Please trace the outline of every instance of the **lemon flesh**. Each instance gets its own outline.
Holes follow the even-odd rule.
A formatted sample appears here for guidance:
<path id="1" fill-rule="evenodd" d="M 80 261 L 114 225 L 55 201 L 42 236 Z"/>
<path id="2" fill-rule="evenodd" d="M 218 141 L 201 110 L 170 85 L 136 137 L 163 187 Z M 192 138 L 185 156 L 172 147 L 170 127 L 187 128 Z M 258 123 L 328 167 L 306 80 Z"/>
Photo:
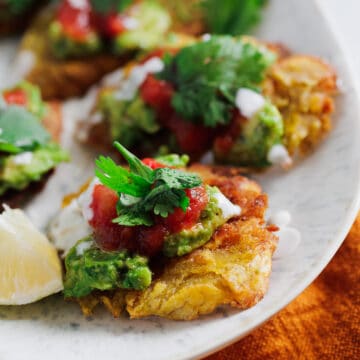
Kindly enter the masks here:
<path id="1" fill-rule="evenodd" d="M 16 305 L 27 304 L 38 300 L 51 294 L 61 291 L 63 287 L 61 265 L 56 250 L 44 235 L 40 233 L 21 210 L 6 207 L 5 211 L 0 215 L 0 305 Z"/>

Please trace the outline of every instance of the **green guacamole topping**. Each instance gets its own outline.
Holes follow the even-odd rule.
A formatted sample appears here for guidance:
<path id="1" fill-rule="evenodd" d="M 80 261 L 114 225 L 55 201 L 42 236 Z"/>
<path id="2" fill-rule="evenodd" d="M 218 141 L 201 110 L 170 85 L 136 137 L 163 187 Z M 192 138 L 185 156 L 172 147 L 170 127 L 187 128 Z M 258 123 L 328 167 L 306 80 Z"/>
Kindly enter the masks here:
<path id="1" fill-rule="evenodd" d="M 67 152 L 61 149 L 59 145 L 53 142 L 50 135 L 41 123 L 41 119 L 45 114 L 47 110 L 45 103 L 42 101 L 39 89 L 28 83 L 24 82 L 11 89 L 5 91 L 10 93 L 19 89 L 24 90 L 26 94 L 26 107 L 14 105 L 7 105 L 0 94 L 0 191 L 0 195 L 4 194 L 8 189 L 21 190 L 28 186 L 31 182 L 40 180 L 42 176 L 58 165 L 61 162 L 69 160 L 69 156 Z"/>
<path id="2" fill-rule="evenodd" d="M 137 25 L 134 29 L 128 30 L 117 36 L 114 42 L 114 52 L 119 54 L 129 50 L 148 50 L 153 48 L 162 43 L 167 32 L 171 24 L 171 19 L 167 11 L 161 6 L 155 2 L 151 1 L 145 1 L 136 5 L 136 11 L 133 12 L 132 17 L 137 23 Z"/>
<path id="3" fill-rule="evenodd" d="M 148 260 L 144 257 L 137 255 L 130 255 L 127 251 L 107 252 L 101 250 L 97 248 L 92 238 L 88 237 L 78 242 L 69 252 L 65 260 L 66 274 L 64 286 L 64 293 L 65 297 L 79 297 L 86 296 L 94 290 L 110 290 L 118 288 L 142 290 L 148 287 L 151 284 L 152 274 L 148 266 Z"/>
<path id="4" fill-rule="evenodd" d="M 114 96 L 113 92 L 105 91 L 100 98 L 98 106 L 99 111 L 104 114 L 110 125 L 111 136 L 113 140 L 117 140 L 122 143 L 126 147 L 132 147 L 148 138 L 149 134 L 153 134 L 159 131 L 160 127 L 156 120 L 154 111 L 145 104 L 139 95 L 130 101 L 117 100 Z"/>
<path id="5" fill-rule="evenodd" d="M 214 195 L 221 191 L 215 187 L 205 186 L 209 197 L 209 201 L 206 208 L 202 211 L 199 223 L 193 227 L 168 236 L 165 239 L 163 247 L 163 253 L 168 257 L 181 256 L 191 252 L 195 249 L 200 247 L 210 240 L 213 234 L 217 228 L 225 223 L 228 219 L 224 218 L 221 210 L 218 205 L 218 201 Z"/>
<path id="6" fill-rule="evenodd" d="M 281 144 L 284 131 L 283 119 L 279 111 L 270 101 L 266 101 L 266 103 L 262 110 L 261 110 L 250 119 L 247 120 L 242 127 L 240 136 L 237 138 L 230 151 L 224 154 L 220 152 L 215 147 L 215 156 L 216 160 L 222 163 L 244 166 L 265 167 L 271 165 L 267 159 L 267 155 L 272 146 L 277 144 Z"/>
<path id="7" fill-rule="evenodd" d="M 54 56 L 59 59 L 64 59 L 70 57 L 82 57 L 98 53 L 101 49 L 102 45 L 100 37 L 94 32 L 90 33 L 84 40 L 80 41 L 71 38 L 65 34 L 60 23 L 54 20 L 49 27 L 48 33 L 51 50 Z"/>
<path id="8" fill-rule="evenodd" d="M 0 157 L 0 196 L 10 189 L 21 190 L 27 187 L 31 182 L 40 180 L 42 176 L 62 162 L 69 160 L 69 156 L 67 152 L 63 150 L 56 143 L 50 143 L 31 152 L 25 152 L 15 155 Z M 24 156 L 28 155 L 28 159 L 25 161 L 21 161 L 20 158 L 22 156 L 24 160 Z"/>

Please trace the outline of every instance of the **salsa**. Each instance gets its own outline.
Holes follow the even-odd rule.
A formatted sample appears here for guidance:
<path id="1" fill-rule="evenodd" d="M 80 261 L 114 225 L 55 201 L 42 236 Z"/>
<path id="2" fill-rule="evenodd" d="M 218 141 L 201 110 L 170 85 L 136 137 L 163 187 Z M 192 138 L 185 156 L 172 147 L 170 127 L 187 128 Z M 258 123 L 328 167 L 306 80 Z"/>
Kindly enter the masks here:
<path id="1" fill-rule="evenodd" d="M 6 103 L 10 105 L 13 105 L 26 106 L 28 101 L 26 92 L 22 89 L 10 89 L 12 90 L 8 90 L 3 93 L 3 97 Z"/>
<path id="2" fill-rule="evenodd" d="M 77 41 L 85 41 L 94 29 L 94 15 L 90 4 L 88 0 L 77 1 L 75 7 L 73 1 L 67 0 L 63 0 L 60 5 L 56 17 L 57 20 L 62 26 L 64 33 L 71 38 Z"/>
<path id="3" fill-rule="evenodd" d="M 189 199 L 189 205 L 185 213 L 181 208 L 176 208 L 174 212 L 165 218 L 154 215 L 154 225 L 149 227 L 147 226 L 124 226 L 113 223 L 113 219 L 117 217 L 117 206 L 119 206 L 119 197 L 114 191 L 98 183 L 94 188 L 92 196 L 92 202 L 90 206 L 93 212 L 93 216 L 89 223 L 92 227 L 94 231 L 94 238 L 100 248 L 109 251 L 115 251 L 123 249 L 150 257 L 155 255 L 161 251 L 165 237 L 185 229 L 189 229 L 199 222 L 201 213 L 206 207 L 208 203 L 208 196 L 204 186 L 201 186 L 184 190 Z M 147 158 L 143 162 L 154 169 L 165 166 L 153 159 Z"/>
<path id="4" fill-rule="evenodd" d="M 172 105 L 172 100 L 175 90 L 172 84 L 166 81 L 157 79 L 154 75 L 149 74 L 140 88 L 140 94 L 144 102 L 156 112 L 159 122 L 173 134 L 176 140 L 176 142 L 182 152 L 189 154 L 193 157 L 197 157 L 207 150 L 215 136 L 216 132 L 214 129 L 208 128 L 203 125 L 191 122 L 184 119 L 175 112 Z"/>

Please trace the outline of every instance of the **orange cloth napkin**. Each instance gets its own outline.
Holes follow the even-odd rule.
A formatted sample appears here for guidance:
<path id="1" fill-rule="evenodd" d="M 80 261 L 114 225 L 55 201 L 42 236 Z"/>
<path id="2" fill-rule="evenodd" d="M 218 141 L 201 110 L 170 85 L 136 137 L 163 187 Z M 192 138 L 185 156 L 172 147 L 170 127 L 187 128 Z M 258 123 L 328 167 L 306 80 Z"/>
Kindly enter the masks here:
<path id="1" fill-rule="evenodd" d="M 319 277 L 300 296 L 263 326 L 233 345 L 205 359 L 207 360 L 253 360 L 324 359 L 335 360 L 360 359 L 360 213 L 348 236 L 336 255 Z"/>

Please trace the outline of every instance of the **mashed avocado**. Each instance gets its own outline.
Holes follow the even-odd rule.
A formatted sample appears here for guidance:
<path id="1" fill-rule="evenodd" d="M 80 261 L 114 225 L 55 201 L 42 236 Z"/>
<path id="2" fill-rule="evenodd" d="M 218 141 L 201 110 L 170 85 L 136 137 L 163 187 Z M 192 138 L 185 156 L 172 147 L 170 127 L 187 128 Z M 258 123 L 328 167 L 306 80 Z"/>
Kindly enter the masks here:
<path id="1" fill-rule="evenodd" d="M 271 165 L 267 159 L 267 155 L 272 146 L 276 144 L 281 144 L 284 131 L 283 119 L 279 111 L 270 101 L 266 101 L 266 103 L 262 110 L 261 110 L 250 119 L 245 122 L 241 130 L 240 136 L 237 138 L 230 151 L 225 153 L 220 152 L 219 149 L 214 149 L 216 160 L 222 163 L 228 163 L 234 165 L 260 167 L 265 167 Z"/>
<path id="2" fill-rule="evenodd" d="M 167 32 L 171 24 L 171 19 L 167 11 L 161 6 L 155 2 L 151 1 L 144 1 L 135 6 L 130 18 L 134 19 L 137 25 L 134 29 L 128 30 L 116 37 L 114 44 L 114 52 L 118 54 L 130 50 L 148 50 L 153 48 L 162 43 Z"/>
<path id="3" fill-rule="evenodd" d="M 67 161 L 69 158 L 68 154 L 55 143 L 50 143 L 32 151 L 24 152 L 14 155 L 0 157 L 0 196 L 9 189 L 21 190 L 27 187 L 31 182 L 40 180 L 42 176 L 62 161 Z"/>
<path id="4" fill-rule="evenodd" d="M 130 255 L 127 251 L 107 252 L 101 250 L 97 248 L 92 238 L 90 237 L 79 241 L 70 251 L 65 259 L 66 275 L 64 286 L 64 293 L 65 297 L 79 297 L 86 296 L 94 290 L 110 290 L 118 288 L 142 290 L 146 288 L 150 285 L 152 279 L 152 275 L 148 265 L 148 260 L 144 257 L 136 255 Z"/>
<path id="5" fill-rule="evenodd" d="M 223 213 L 219 205 L 215 194 L 221 192 L 215 187 L 206 186 L 206 188 L 209 198 L 208 205 L 202 213 L 200 219 L 200 223 L 189 229 L 183 230 L 178 233 L 167 236 L 163 246 L 163 252 L 167 257 L 181 256 L 186 254 L 203 245 L 208 242 L 217 228 L 225 223 L 228 219 L 223 216 Z"/>
<path id="6" fill-rule="evenodd" d="M 160 126 L 156 121 L 155 113 L 152 109 L 146 106 L 140 96 L 136 96 L 136 98 L 130 101 L 116 100 L 112 92 L 104 92 L 100 98 L 98 106 L 99 111 L 104 114 L 110 125 L 111 136 L 113 140 L 117 140 L 122 143 L 126 147 L 132 147 L 138 143 L 147 139 L 149 134 L 153 134 L 160 130 Z"/>
<path id="7" fill-rule="evenodd" d="M 48 33 L 51 50 L 54 56 L 59 59 L 64 59 L 70 57 L 82 57 L 98 53 L 101 49 L 102 45 L 100 37 L 95 33 L 90 33 L 85 40 L 81 41 L 77 41 L 71 38 L 64 33 L 61 25 L 58 21 L 54 21 L 50 24 Z"/>

